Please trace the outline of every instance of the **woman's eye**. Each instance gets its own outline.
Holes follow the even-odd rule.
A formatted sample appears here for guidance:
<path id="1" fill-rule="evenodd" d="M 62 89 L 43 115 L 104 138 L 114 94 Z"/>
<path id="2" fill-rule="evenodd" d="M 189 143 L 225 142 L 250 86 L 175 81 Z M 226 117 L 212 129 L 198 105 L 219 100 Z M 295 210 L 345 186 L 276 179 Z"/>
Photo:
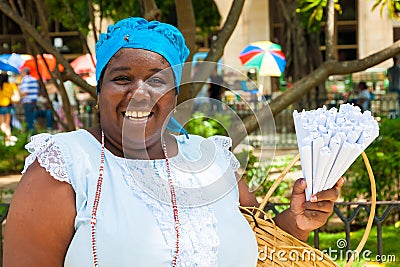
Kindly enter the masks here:
<path id="1" fill-rule="evenodd" d="M 154 77 L 150 78 L 145 82 L 151 85 L 164 85 L 165 83 L 166 82 L 162 79 L 157 77 Z"/>
<path id="2" fill-rule="evenodd" d="M 130 81 L 129 77 L 125 76 L 118 76 L 114 78 L 113 77 L 112 81 L 119 82 L 128 82 Z"/>

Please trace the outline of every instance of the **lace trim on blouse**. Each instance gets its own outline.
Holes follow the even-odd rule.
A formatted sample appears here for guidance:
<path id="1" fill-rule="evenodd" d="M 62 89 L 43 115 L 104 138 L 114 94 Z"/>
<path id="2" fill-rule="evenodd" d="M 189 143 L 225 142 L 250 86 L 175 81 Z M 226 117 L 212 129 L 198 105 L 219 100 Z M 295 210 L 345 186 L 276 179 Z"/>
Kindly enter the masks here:
<path id="1" fill-rule="evenodd" d="M 24 146 L 31 154 L 26 158 L 24 168 L 22 173 L 25 173 L 29 166 L 37 159 L 40 165 L 54 178 L 59 181 L 71 183 L 67 173 L 66 164 L 63 157 L 62 153 L 57 145 L 53 136 L 47 133 L 43 133 L 31 137 L 31 142 Z"/>
<path id="2" fill-rule="evenodd" d="M 224 136 L 212 136 L 207 139 L 214 141 L 212 142 L 214 142 L 218 145 L 222 146 L 225 149 L 221 150 L 224 152 L 226 158 L 230 163 L 231 168 L 235 171 L 236 171 L 239 169 L 240 165 L 240 163 L 234 155 L 234 154 L 228 149 L 232 147 L 232 139 L 228 137 Z"/>

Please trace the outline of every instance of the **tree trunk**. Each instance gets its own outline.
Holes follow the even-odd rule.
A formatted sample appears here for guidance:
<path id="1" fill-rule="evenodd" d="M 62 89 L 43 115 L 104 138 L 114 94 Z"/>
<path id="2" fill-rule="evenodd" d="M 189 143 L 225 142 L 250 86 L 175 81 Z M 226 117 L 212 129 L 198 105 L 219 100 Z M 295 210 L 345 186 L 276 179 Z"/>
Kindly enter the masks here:
<path id="1" fill-rule="evenodd" d="M 334 49 L 334 38 L 335 20 L 334 5 L 335 0 L 328 0 L 327 11 L 326 33 L 325 37 L 326 51 L 326 60 L 335 60 Z"/>
<path id="2" fill-rule="evenodd" d="M 285 39 L 283 40 L 287 63 L 285 71 L 285 78 L 294 82 L 298 81 L 310 73 L 322 64 L 322 57 L 319 51 L 320 51 L 319 32 L 308 32 L 303 28 L 296 11 L 298 5 L 298 1 L 288 0 L 279 0 L 280 9 L 284 22 Z M 327 98 L 327 94 L 324 83 L 314 86 L 314 88 L 303 95 L 296 101 L 295 106 L 298 109 L 311 109 L 319 106 L 322 101 Z"/>
<path id="3" fill-rule="evenodd" d="M 159 9 L 158 8 L 154 0 L 139 0 L 139 3 L 141 11 L 142 17 L 149 21 L 155 20 L 160 21 L 161 19 L 161 10 Z"/>
<path id="4" fill-rule="evenodd" d="M 188 57 L 186 61 L 191 62 L 194 54 L 196 51 L 196 28 L 195 17 L 193 7 L 192 0 L 175 0 L 175 6 L 176 10 L 178 27 L 182 33 L 185 38 L 186 44 L 190 51 L 190 55 Z M 193 92 L 191 84 L 182 83 L 180 87 L 180 99 L 189 99 L 193 97 Z M 182 74 L 182 81 L 187 81 L 191 79 L 191 64 L 186 64 L 184 70 Z M 190 107 L 193 105 L 189 105 Z"/>

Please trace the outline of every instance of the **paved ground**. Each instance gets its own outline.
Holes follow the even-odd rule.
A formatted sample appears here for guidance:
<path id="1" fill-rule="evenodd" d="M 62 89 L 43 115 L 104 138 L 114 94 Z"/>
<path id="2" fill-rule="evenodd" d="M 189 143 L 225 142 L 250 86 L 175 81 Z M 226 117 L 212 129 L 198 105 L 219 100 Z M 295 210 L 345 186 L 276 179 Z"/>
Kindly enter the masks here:
<path id="1" fill-rule="evenodd" d="M 11 194 L 7 193 L 7 191 L 11 189 L 12 190 L 14 191 L 17 185 L 20 180 L 21 176 L 22 175 L 18 174 L 16 175 L 12 175 L 0 176 L 0 191 L 3 192 L 1 198 L 3 203 L 9 203 L 11 199 Z"/>

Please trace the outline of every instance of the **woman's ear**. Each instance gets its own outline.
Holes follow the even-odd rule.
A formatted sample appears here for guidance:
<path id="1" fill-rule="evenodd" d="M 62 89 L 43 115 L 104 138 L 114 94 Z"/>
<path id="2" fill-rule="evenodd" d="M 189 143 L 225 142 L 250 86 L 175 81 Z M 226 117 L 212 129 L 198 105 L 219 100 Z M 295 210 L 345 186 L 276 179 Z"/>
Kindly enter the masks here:
<path id="1" fill-rule="evenodd" d="M 98 92 L 97 95 L 96 103 L 95 108 L 97 110 L 99 110 L 99 104 L 100 92 Z"/>

